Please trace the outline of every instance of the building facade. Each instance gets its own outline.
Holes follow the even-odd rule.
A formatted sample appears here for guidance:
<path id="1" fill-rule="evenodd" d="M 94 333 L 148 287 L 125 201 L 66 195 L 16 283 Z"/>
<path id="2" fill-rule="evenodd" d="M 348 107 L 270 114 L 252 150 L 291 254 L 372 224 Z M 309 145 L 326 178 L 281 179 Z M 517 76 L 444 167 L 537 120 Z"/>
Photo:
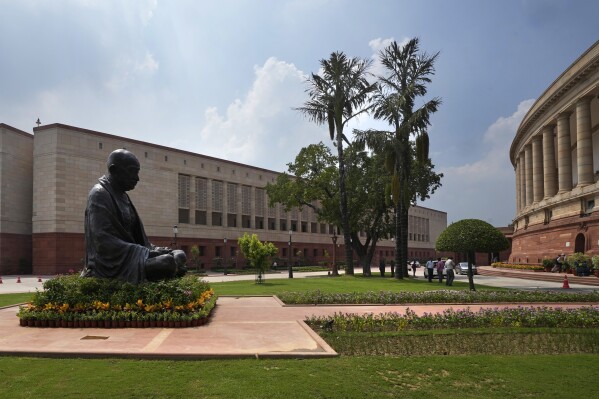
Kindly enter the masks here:
<path id="1" fill-rule="evenodd" d="M 197 267 L 209 269 L 226 262 L 233 267 L 243 267 L 245 263 L 237 248 L 237 238 L 246 233 L 256 233 L 261 240 L 273 242 L 278 248 L 281 262 L 332 262 L 334 248 L 332 238 L 334 227 L 318 221 L 313 210 L 306 207 L 285 212 L 282 206 L 269 207 L 265 185 L 276 180 L 278 172 L 117 136 L 60 124 L 52 124 L 34 128 L 34 136 L 0 124 L 10 138 L 11 156 L 20 159 L 19 163 L 10 162 L 2 146 L 2 243 L 9 234 L 20 232 L 24 243 L 28 238 L 29 246 L 24 245 L 25 258 L 33 267 L 33 273 L 46 275 L 81 269 L 84 255 L 84 213 L 89 190 L 106 171 L 106 160 L 111 152 L 119 148 L 125 148 L 135 154 L 141 163 L 140 182 L 129 194 L 141 217 L 151 243 L 162 246 L 175 246 L 186 251 L 189 257 L 192 246 L 198 246 Z M 410 255 L 419 259 L 434 253 L 436 239 L 447 223 L 446 213 L 415 206 L 410 209 Z M 4 208 L 20 203 L 23 209 L 7 214 L 21 221 L 20 229 L 5 227 Z M 2 259 L 9 257 L 10 263 L 0 263 L 0 274 L 16 273 L 11 248 L 2 248 Z M 4 181 L 24 182 L 18 197 L 5 198 Z M 391 239 L 379 243 L 380 254 L 390 259 L 394 253 Z M 342 260 L 342 237 L 337 244 L 337 259 Z M 18 174 L 13 171 L 17 164 L 22 165 Z"/>
<path id="2" fill-rule="evenodd" d="M 33 135 L 14 128 L 0 122 L 0 266 L 0 270 L 5 274 L 27 273 L 31 271 L 32 225 L 33 149 Z"/>
<path id="3" fill-rule="evenodd" d="M 582 55 L 551 84 L 532 106 L 520 124 L 510 149 L 510 158 L 515 171 L 516 191 L 516 212 L 510 262 L 539 263 L 545 258 L 553 258 L 562 253 L 584 252 L 591 254 L 599 254 L 599 208 L 595 207 L 599 190 L 599 40 Z"/>

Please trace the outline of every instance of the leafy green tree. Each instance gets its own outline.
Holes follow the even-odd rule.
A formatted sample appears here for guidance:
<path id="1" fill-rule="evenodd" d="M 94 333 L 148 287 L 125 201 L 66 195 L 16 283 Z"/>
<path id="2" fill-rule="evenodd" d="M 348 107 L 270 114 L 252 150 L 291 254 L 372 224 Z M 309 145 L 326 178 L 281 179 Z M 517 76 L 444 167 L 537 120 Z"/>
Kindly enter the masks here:
<path id="1" fill-rule="evenodd" d="M 192 265 L 194 265 L 199 271 L 199 263 L 200 255 L 199 246 L 195 245 L 191 247 L 190 252 L 190 260 Z"/>
<path id="2" fill-rule="evenodd" d="M 350 227 L 350 216 L 348 206 L 348 197 L 346 187 L 346 164 L 344 155 L 343 142 L 350 143 L 343 132 L 346 125 L 352 118 L 368 110 L 370 95 L 377 85 L 368 82 L 370 61 L 357 58 L 349 58 L 342 52 L 333 52 L 328 59 L 320 60 L 321 69 L 318 74 L 313 73 L 307 78 L 309 100 L 297 110 L 318 124 L 328 124 L 330 138 L 336 142 L 338 162 L 338 169 L 339 205 L 346 252 L 346 274 L 353 274 L 353 266 Z"/>
<path id="3" fill-rule="evenodd" d="M 350 217 L 350 225 L 349 229 L 352 248 L 357 254 L 365 275 L 370 275 L 370 264 L 374 255 L 377 242 L 382 238 L 390 237 L 392 222 L 389 205 L 385 200 L 385 175 L 383 158 L 375 154 L 371 155 L 354 144 L 350 144 L 345 153 L 348 161 L 347 178 L 348 205 Z M 330 149 L 322 143 L 305 146 L 296 157 L 294 162 L 288 164 L 288 174 L 279 175 L 275 183 L 267 185 L 266 189 L 271 205 L 278 202 L 283 204 L 286 210 L 296 207 L 308 206 L 316 212 L 319 221 L 337 225 L 342 222 L 338 204 L 339 191 L 338 182 L 337 158 L 331 154 Z M 338 275 L 338 270 L 334 264 L 333 275 Z M 360 237 L 360 232 L 365 232 L 365 238 Z"/>
<path id="4" fill-rule="evenodd" d="M 488 223 L 478 219 L 463 219 L 448 226 L 439 236 L 436 243 L 436 250 L 466 253 L 468 260 L 468 277 L 470 290 L 475 290 L 472 271 L 472 264 L 474 260 L 475 252 L 498 252 L 509 248 L 509 242 L 502 232 Z"/>
<path id="5" fill-rule="evenodd" d="M 430 76 L 434 74 L 434 66 L 438 53 L 429 55 L 420 51 L 418 38 L 413 38 L 402 47 L 395 41 L 380 52 L 379 56 L 381 63 L 385 69 L 385 76 L 379 76 L 379 83 L 373 97 L 373 117 L 387 122 L 394 130 L 382 140 L 383 147 L 378 149 L 384 154 L 386 165 L 390 173 L 389 190 L 394 204 L 396 248 L 395 264 L 397 269 L 395 276 L 401 279 L 407 274 L 408 232 L 408 212 L 417 190 L 413 187 L 414 179 L 414 170 L 419 164 L 426 168 L 426 164 L 430 164 L 428 153 L 429 141 L 427 130 L 430 123 L 430 115 L 435 112 L 441 103 L 440 98 L 434 98 L 417 107 L 416 100 L 427 94 L 426 84 L 431 82 Z M 415 139 L 416 151 L 412 152 L 411 138 Z M 367 136 L 362 138 L 370 145 Z"/>
<path id="6" fill-rule="evenodd" d="M 267 270 L 269 263 L 269 258 L 277 254 L 278 250 L 271 242 L 261 242 L 256 234 L 249 235 L 245 232 L 244 235 L 238 239 L 238 245 L 244 256 L 250 263 L 254 267 L 258 270 L 260 276 Z"/>

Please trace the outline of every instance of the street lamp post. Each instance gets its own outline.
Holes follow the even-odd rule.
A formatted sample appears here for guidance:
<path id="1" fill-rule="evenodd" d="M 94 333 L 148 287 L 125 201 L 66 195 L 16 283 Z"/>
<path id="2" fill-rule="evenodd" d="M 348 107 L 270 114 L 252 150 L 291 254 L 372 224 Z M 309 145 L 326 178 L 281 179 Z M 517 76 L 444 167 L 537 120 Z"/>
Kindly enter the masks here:
<path id="1" fill-rule="evenodd" d="M 336 251 L 337 246 L 336 244 L 338 238 L 336 234 L 336 233 L 335 229 L 333 232 L 333 236 L 331 237 L 333 244 L 333 275 L 338 275 L 338 271 L 336 261 L 336 255 L 337 249 Z"/>
<path id="2" fill-rule="evenodd" d="M 227 238 L 225 237 L 223 241 L 224 241 L 224 275 L 227 275 Z"/>
<path id="3" fill-rule="evenodd" d="M 292 256 L 291 257 L 292 247 L 292 230 L 289 230 L 289 234 L 288 251 L 288 274 L 289 278 L 293 278 L 293 272 L 291 260 Z"/>
<path id="4" fill-rule="evenodd" d="M 177 225 L 174 225 L 173 227 L 173 231 L 174 237 L 173 244 L 174 248 L 177 248 L 177 237 L 178 229 Z"/>

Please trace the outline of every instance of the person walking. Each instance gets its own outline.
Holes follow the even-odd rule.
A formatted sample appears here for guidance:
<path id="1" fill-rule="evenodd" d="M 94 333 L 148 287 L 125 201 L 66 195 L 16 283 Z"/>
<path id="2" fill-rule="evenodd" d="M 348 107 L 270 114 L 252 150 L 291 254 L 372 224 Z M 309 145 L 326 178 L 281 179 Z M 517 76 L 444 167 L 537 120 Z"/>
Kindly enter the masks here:
<path id="1" fill-rule="evenodd" d="M 438 276 L 438 282 L 441 283 L 442 283 L 443 279 L 443 272 L 445 264 L 445 261 L 440 258 L 438 258 L 437 267 L 436 265 Z"/>
<path id="2" fill-rule="evenodd" d="M 445 268 L 447 271 L 447 276 L 446 285 L 448 286 L 452 286 L 455 276 L 454 270 L 455 264 L 452 257 L 449 257 L 447 261 L 445 263 Z"/>
<path id="3" fill-rule="evenodd" d="M 413 277 L 416 278 L 416 270 L 418 266 L 417 262 L 415 261 L 417 260 L 413 260 L 411 264 L 411 268 L 413 272 Z"/>
<path id="4" fill-rule="evenodd" d="M 426 264 L 426 267 L 428 276 L 428 282 L 432 282 L 433 275 L 434 271 L 434 263 L 432 258 L 429 258 L 429 259 Z"/>

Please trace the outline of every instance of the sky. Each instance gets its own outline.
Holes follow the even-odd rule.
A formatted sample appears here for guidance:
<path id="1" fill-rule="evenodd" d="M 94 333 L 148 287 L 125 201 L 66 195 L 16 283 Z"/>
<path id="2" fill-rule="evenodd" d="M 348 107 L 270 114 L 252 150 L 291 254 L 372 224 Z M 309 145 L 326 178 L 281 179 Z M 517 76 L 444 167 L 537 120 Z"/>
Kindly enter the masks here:
<path id="1" fill-rule="evenodd" d="M 448 212 L 448 223 L 467 218 L 478 218 L 497 226 L 507 226 L 515 216 L 515 174 L 509 159 L 509 147 L 521 120 L 538 96 L 573 62 L 599 39 L 599 2 L 578 0 L 452 0 L 366 0 L 250 0 L 246 1 L 160 0 L 0 0 L 0 121 L 32 134 L 37 118 L 44 124 L 61 123 L 221 158 L 284 173 L 302 147 L 321 141 L 331 145 L 327 126 L 316 125 L 294 110 L 308 99 L 305 80 L 334 51 L 344 51 L 348 56 L 374 60 L 375 71 L 378 52 L 393 39 L 399 43 L 418 36 L 422 52 L 439 54 L 428 93 L 444 102 L 430 120 L 430 155 L 437 172 L 443 173 L 442 187 L 419 205 Z M 388 128 L 383 123 L 365 115 L 351 124 L 349 129 Z"/>

